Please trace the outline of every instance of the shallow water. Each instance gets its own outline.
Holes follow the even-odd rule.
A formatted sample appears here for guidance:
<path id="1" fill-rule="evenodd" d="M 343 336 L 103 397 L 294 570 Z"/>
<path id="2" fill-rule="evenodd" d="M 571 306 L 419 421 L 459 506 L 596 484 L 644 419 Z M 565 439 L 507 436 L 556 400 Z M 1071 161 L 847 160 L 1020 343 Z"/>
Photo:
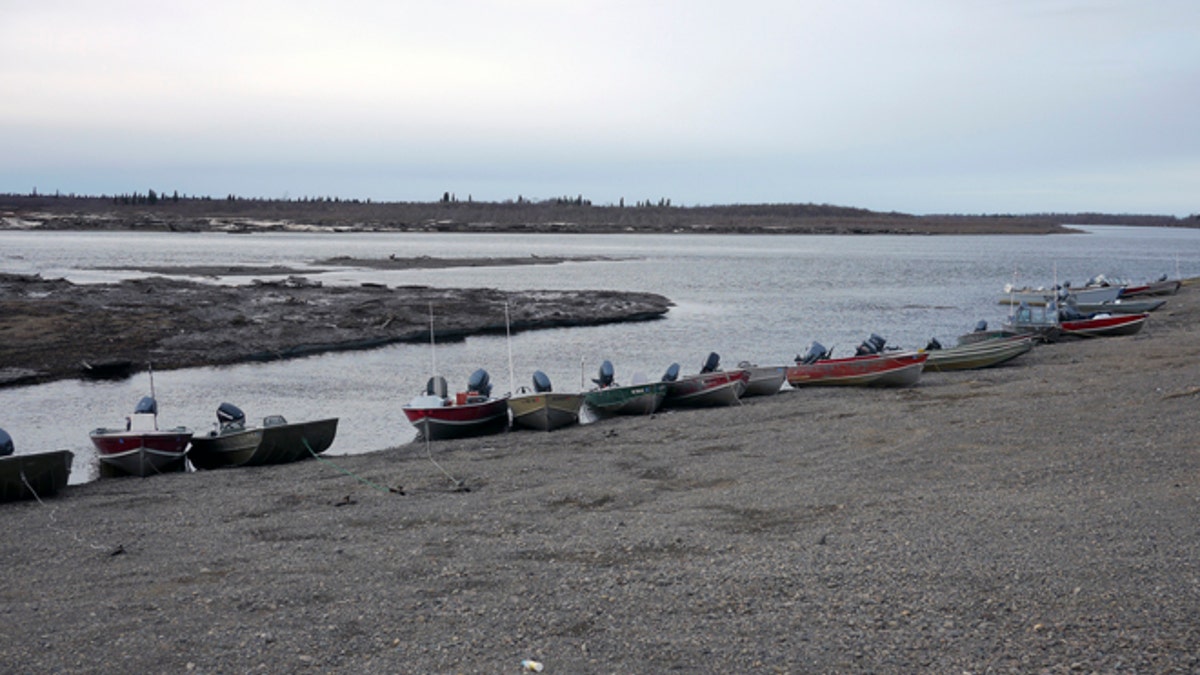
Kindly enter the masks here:
<path id="1" fill-rule="evenodd" d="M 874 331 L 896 346 L 921 347 L 932 337 L 951 341 L 981 319 L 998 325 L 1006 313 L 998 301 L 1004 284 L 1051 285 L 1055 280 L 1079 283 L 1096 274 L 1139 280 L 1200 274 L 1200 230 L 1166 228 L 1087 227 L 1087 234 L 1042 236 L 788 236 L 362 234 L 253 234 L 93 233 L 0 231 L 0 270 L 94 283 L 147 274 L 94 268 L 148 265 L 305 265 L 331 257 L 441 256 L 476 257 L 537 255 L 606 258 L 558 265 L 395 271 L 338 268 L 311 276 L 327 284 L 422 284 L 441 287 L 483 286 L 504 289 L 611 289 L 658 292 L 677 303 L 665 319 L 651 322 L 526 332 L 436 345 L 397 345 L 368 351 L 335 353 L 282 362 L 155 372 L 154 383 L 162 425 L 210 429 L 220 402 L 236 403 L 252 419 L 279 413 L 295 421 L 330 416 L 342 418 L 330 455 L 366 452 L 409 442 L 416 433 L 399 410 L 435 368 L 458 388 L 476 367 L 487 368 L 498 391 L 510 390 L 509 350 L 515 385 L 527 384 L 534 369 L 546 371 L 559 391 L 582 389 L 604 359 L 613 360 L 619 380 L 628 381 L 636 370 L 657 377 L 674 361 L 686 372 L 695 372 L 711 350 L 729 367 L 744 359 L 763 364 L 787 363 L 814 339 L 844 355 Z M 95 456 L 86 435 L 91 428 L 119 423 L 151 385 L 144 372 L 128 381 L 99 383 L 72 381 L 0 390 L 1 426 L 12 435 L 20 453 L 65 448 L 77 453 L 72 483 L 95 478 Z M 252 277 L 204 280 L 215 283 L 247 283 Z M 503 306 L 480 309 L 504 316 Z"/>

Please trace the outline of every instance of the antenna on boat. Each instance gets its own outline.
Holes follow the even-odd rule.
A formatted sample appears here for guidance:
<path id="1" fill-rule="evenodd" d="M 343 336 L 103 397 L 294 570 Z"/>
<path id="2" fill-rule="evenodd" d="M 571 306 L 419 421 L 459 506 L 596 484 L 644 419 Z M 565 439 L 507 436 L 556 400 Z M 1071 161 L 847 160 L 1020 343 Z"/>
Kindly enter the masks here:
<path id="1" fill-rule="evenodd" d="M 151 398 L 155 403 L 153 418 L 154 425 L 154 429 L 158 431 L 157 422 L 157 400 L 154 383 L 152 362 L 148 362 L 147 364 L 150 383 Z"/>
<path id="2" fill-rule="evenodd" d="M 510 393 L 516 393 L 511 340 L 510 320 L 509 309 L 509 304 L 506 298 L 504 305 L 506 328 L 506 339 L 508 351 L 508 356 L 510 380 Z"/>
<path id="3" fill-rule="evenodd" d="M 437 375 L 435 342 L 434 323 L 432 307 L 432 302 L 430 302 L 428 306 L 429 310 L 430 332 L 431 356 L 431 377 L 436 377 Z"/>

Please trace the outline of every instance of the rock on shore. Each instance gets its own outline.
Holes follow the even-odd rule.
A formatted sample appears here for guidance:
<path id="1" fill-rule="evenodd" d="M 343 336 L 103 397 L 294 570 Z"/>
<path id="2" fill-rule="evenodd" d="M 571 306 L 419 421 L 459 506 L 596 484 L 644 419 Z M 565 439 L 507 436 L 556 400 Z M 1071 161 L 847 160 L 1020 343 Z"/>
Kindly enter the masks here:
<path id="1" fill-rule="evenodd" d="M 524 658 L 544 663 L 546 673 L 951 673 L 1196 672 L 1200 667 L 1200 458 L 1196 438 L 1200 369 L 1197 291 L 1189 284 L 1135 336 L 1039 346 L 1009 365 L 989 370 L 926 374 L 912 389 L 792 390 L 733 407 L 612 420 L 546 433 L 519 431 L 486 438 L 401 447 L 292 465 L 102 481 L 71 487 L 52 501 L 0 505 L 6 531 L 0 561 L 9 582 L 0 587 L 0 660 L 11 672 L 125 672 L 518 673 Z"/>

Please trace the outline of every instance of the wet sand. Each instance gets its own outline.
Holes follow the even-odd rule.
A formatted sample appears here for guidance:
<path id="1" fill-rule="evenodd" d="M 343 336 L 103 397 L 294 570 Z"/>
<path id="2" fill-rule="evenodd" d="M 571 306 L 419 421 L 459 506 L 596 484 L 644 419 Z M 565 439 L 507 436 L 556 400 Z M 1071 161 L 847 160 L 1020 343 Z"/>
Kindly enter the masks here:
<path id="1" fill-rule="evenodd" d="M 521 431 L 479 439 L 402 446 L 284 466 L 107 480 L 71 487 L 52 500 L 0 505 L 4 522 L 1 662 L 7 672 L 141 672 L 518 673 L 523 659 L 539 660 L 547 673 L 816 672 L 942 673 L 1195 672 L 1200 668 L 1200 451 L 1196 439 L 1200 390 L 1200 290 L 1189 282 L 1136 336 L 1044 345 L 998 369 L 927 374 L 912 389 L 800 389 L 726 408 L 612 420 L 545 433 Z"/>

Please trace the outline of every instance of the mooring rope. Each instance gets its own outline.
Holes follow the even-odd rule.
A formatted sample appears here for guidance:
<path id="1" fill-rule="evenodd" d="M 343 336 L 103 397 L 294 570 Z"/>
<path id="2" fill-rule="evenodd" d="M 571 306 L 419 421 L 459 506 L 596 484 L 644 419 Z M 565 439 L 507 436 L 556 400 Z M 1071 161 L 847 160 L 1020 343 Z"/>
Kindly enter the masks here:
<path id="1" fill-rule="evenodd" d="M 58 526 L 56 522 L 55 515 L 58 507 L 50 507 L 43 501 L 29 481 L 22 469 L 19 476 L 25 486 L 41 506 L 50 508 L 49 518 L 50 524 L 48 527 L 53 531 L 70 535 L 76 543 L 87 546 L 95 550 L 110 550 L 110 554 L 114 555 L 120 552 L 124 552 L 123 546 L 119 546 L 114 550 L 109 549 L 84 540 L 74 532 L 65 529 Z"/>
<path id="2" fill-rule="evenodd" d="M 431 448 L 431 442 L 426 432 L 424 437 L 428 460 L 446 476 L 454 485 L 456 489 L 465 489 L 464 481 L 456 478 L 433 459 Z M 428 430 L 429 426 L 427 420 L 426 429 Z"/>
<path id="3" fill-rule="evenodd" d="M 388 487 L 377 484 L 358 475 L 321 456 L 312 449 L 306 438 L 301 437 L 302 442 L 311 455 L 319 461 L 327 463 L 345 474 L 381 492 L 388 493 L 403 494 L 403 491 L 397 488 Z"/>

